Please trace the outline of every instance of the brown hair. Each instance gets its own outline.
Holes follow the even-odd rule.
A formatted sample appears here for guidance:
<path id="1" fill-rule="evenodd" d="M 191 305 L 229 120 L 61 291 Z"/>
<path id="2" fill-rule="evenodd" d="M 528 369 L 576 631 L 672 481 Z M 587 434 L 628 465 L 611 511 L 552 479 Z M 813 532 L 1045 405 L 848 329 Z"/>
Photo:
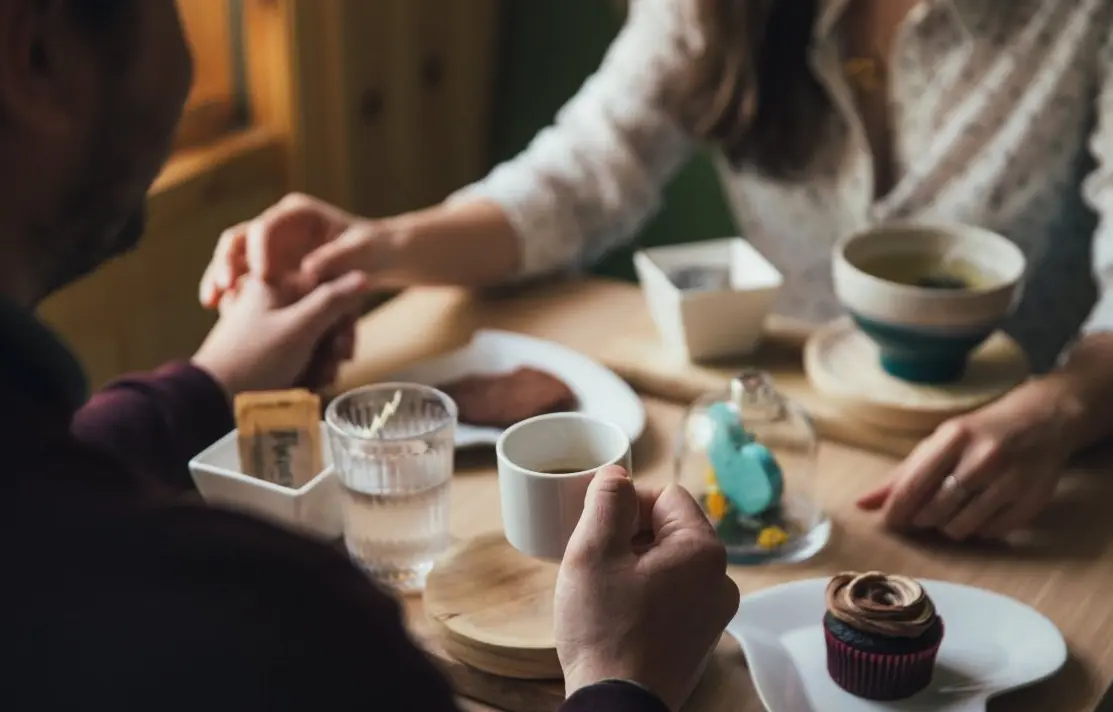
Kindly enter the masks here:
<path id="1" fill-rule="evenodd" d="M 82 25 L 91 30 L 101 32 L 113 29 L 126 19 L 134 19 L 135 7 L 135 0 L 69 0 L 68 7 Z"/>
<path id="2" fill-rule="evenodd" d="M 85 33 L 99 46 L 106 58 L 113 62 L 115 67 L 124 66 L 133 59 L 138 12 L 137 0 L 67 0 L 67 5 L 79 29 Z"/>
<path id="3" fill-rule="evenodd" d="M 750 166 L 772 177 L 788 179 L 798 176 L 812 164 L 830 133 L 831 108 L 828 98 L 809 68 L 809 46 L 818 9 L 818 0 L 695 0 L 703 49 L 681 80 L 677 100 L 688 129 L 702 139 L 720 148 L 734 167 Z"/>

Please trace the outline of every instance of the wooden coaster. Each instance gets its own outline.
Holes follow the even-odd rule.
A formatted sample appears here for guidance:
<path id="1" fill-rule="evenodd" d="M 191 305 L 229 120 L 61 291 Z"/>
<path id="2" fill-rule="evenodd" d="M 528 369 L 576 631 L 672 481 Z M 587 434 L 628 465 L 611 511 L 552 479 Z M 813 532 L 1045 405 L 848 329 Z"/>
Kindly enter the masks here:
<path id="1" fill-rule="evenodd" d="M 553 599 L 558 564 L 536 560 L 516 551 L 500 533 L 476 538 L 461 544 L 446 554 L 428 576 L 424 596 L 424 608 L 436 635 L 448 653 L 467 665 L 491 674 L 518 679 L 560 679 L 562 675 L 556 652 L 553 630 Z"/>
<path id="2" fill-rule="evenodd" d="M 837 403 L 845 415 L 876 427 L 903 432 L 929 433 L 949 418 L 974 410 L 998 398 L 1025 380 L 1029 374 L 1027 359 L 1019 345 L 1003 332 L 997 332 L 972 355 L 962 379 L 942 386 L 910 383 L 887 374 L 880 365 L 878 347 L 848 319 L 840 319 L 817 330 L 810 338 L 805 348 L 805 370 L 812 387 L 819 393 Z"/>

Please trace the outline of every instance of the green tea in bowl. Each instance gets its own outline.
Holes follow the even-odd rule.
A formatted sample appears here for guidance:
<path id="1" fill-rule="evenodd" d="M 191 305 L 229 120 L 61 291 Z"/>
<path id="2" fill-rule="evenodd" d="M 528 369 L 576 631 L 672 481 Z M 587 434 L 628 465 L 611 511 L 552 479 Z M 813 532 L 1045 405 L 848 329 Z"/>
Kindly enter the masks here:
<path id="1" fill-rule="evenodd" d="M 897 284 L 928 289 L 947 290 L 969 290 L 976 291 L 989 288 L 999 281 L 998 276 L 984 271 L 971 261 L 957 257 L 942 257 L 928 253 L 897 253 L 886 255 L 879 255 L 866 260 L 859 266 L 861 270 L 875 277 Z"/>
<path id="2" fill-rule="evenodd" d="M 879 346 L 881 367 L 892 376 L 916 383 L 944 384 L 962 377 L 969 354 L 986 340 L 1013 309 L 1021 293 L 1027 263 L 1021 250 L 1007 238 L 974 226 L 954 224 L 901 223 L 882 226 L 852 235 L 839 243 L 832 258 L 835 292 L 860 329 Z"/>

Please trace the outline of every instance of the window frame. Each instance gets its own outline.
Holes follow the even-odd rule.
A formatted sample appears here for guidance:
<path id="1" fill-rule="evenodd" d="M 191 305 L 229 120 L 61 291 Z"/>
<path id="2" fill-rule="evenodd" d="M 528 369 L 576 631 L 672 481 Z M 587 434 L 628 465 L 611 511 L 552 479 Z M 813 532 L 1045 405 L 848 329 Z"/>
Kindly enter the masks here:
<path id="1" fill-rule="evenodd" d="M 242 12 L 242 3 L 231 0 L 176 0 L 182 23 L 192 50 L 194 66 L 194 81 L 175 137 L 175 150 L 205 145 L 243 126 L 245 119 L 240 100 L 244 89 L 240 76 L 238 50 L 243 48 L 242 38 L 236 38 L 234 33 L 242 33 L 242 23 L 234 21 L 234 13 Z"/>
<path id="2" fill-rule="evenodd" d="M 301 0 L 241 0 L 242 21 L 232 24 L 230 0 L 193 0 L 197 2 L 220 2 L 226 41 L 218 40 L 219 54 L 204 61 L 224 61 L 228 71 L 205 87 L 194 86 L 179 126 L 173 154 L 148 194 L 149 231 L 157 231 L 242 189 L 256 191 L 270 185 L 276 195 L 303 188 L 293 169 L 297 162 L 296 77 L 288 71 L 294 69 L 291 57 L 297 39 L 294 18 L 300 7 L 318 4 Z M 232 29 L 241 31 L 243 78 L 242 92 L 236 87 Z M 214 22 L 207 40 L 193 42 L 197 45 L 220 38 L 220 30 Z"/>
<path id="3" fill-rule="evenodd" d="M 342 27 L 347 8 L 344 0 L 238 0 L 241 14 L 236 29 L 242 33 L 242 90 L 235 93 L 233 102 L 199 100 L 184 113 L 174 153 L 148 195 L 151 228 L 189 211 L 204 209 L 207 201 L 237 189 L 228 178 L 280 185 L 279 192 L 306 191 L 341 205 L 348 204 L 347 178 L 337 157 L 348 155 L 350 146 L 336 141 L 335 128 L 321 113 L 323 108 L 339 111 L 343 105 L 342 88 L 320 81 L 320 77 L 342 76 L 344 56 L 328 49 L 337 47 L 336 34 Z M 234 61 L 231 40 L 226 44 L 229 67 Z M 218 0 L 230 19 L 230 0 Z M 238 123 L 228 124 L 226 120 L 229 111 L 238 117 Z M 276 167 L 274 153 L 281 154 Z"/>

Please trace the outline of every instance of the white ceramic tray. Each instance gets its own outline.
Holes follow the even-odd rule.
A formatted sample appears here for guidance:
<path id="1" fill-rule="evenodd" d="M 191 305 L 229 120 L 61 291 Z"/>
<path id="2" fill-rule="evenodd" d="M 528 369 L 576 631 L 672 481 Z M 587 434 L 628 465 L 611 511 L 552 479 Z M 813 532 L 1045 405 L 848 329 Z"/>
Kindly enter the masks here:
<path id="1" fill-rule="evenodd" d="M 333 474 L 332 458 L 324 423 L 321 423 L 322 451 L 325 467 L 315 478 L 300 488 L 292 489 L 258 479 L 241 472 L 238 452 L 237 431 L 233 430 L 191 460 L 189 467 L 195 485 L 206 502 L 246 512 L 301 531 L 328 539 L 339 538 L 342 534 L 342 517 L 340 509 L 340 486 Z"/>

